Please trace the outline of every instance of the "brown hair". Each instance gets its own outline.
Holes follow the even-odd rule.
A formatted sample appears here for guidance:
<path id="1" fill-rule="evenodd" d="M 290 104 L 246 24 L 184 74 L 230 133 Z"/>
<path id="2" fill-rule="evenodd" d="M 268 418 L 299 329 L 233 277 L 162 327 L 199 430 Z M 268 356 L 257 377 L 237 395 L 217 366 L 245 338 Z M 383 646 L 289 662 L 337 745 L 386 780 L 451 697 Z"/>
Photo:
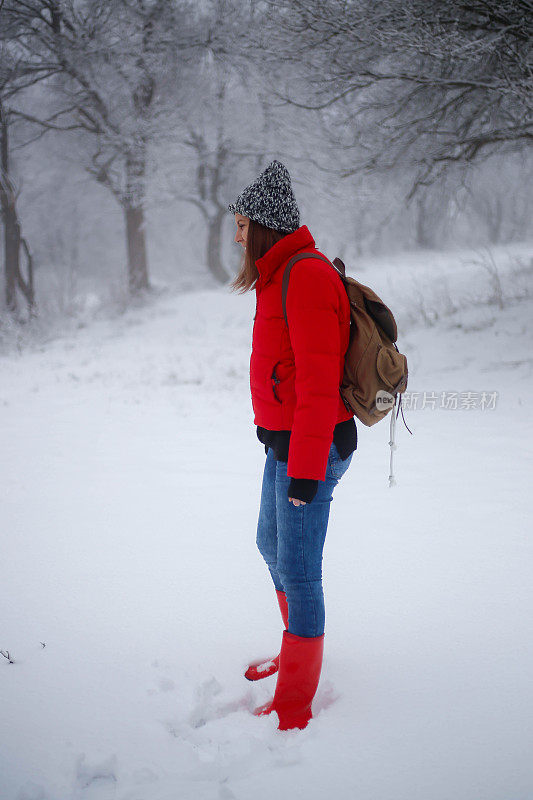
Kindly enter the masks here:
<path id="1" fill-rule="evenodd" d="M 287 233 L 266 227 L 259 223 L 250 219 L 249 221 L 246 242 L 246 247 L 241 266 L 239 271 L 230 285 L 233 290 L 243 293 L 252 288 L 259 275 L 255 262 L 260 258 L 277 242 L 287 235 Z"/>

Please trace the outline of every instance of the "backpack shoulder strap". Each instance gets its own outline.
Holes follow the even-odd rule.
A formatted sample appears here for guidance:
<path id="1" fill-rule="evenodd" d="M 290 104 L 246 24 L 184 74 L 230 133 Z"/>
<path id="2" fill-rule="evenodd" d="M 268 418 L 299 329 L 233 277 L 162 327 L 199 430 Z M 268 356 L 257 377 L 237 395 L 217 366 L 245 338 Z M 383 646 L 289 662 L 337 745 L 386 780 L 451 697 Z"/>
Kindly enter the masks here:
<path id="1" fill-rule="evenodd" d="M 282 282 L 282 303 L 283 311 L 286 323 L 288 327 L 286 307 L 286 301 L 290 275 L 292 268 L 296 262 L 304 258 L 315 258 L 323 261 L 329 264 L 344 278 L 344 270 L 341 271 L 340 267 L 335 266 L 335 262 L 339 261 L 343 268 L 344 264 L 337 258 L 333 264 L 325 257 L 315 253 L 300 253 L 290 258 L 285 269 Z"/>

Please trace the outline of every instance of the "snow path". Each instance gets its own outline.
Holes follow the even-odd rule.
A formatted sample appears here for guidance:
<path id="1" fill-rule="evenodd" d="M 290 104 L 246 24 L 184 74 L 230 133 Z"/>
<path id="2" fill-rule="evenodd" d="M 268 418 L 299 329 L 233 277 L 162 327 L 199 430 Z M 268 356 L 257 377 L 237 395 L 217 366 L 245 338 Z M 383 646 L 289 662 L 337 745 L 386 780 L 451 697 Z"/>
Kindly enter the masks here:
<path id="1" fill-rule="evenodd" d="M 326 796 L 380 800 L 528 800 L 532 795 L 533 685 L 531 493 L 532 392 L 531 301 L 514 302 L 502 311 L 484 305 L 475 310 L 476 324 L 462 311 L 430 329 L 411 327 L 399 343 L 410 359 L 410 391 L 499 391 L 496 409 L 406 411 L 413 438 L 399 425 L 395 464 L 398 486 L 388 490 L 388 425 L 359 429 L 359 450 L 336 492 L 325 551 L 326 642 L 324 666 L 312 722 L 305 731 L 277 732 L 275 716 L 256 719 L 249 711 L 272 694 L 276 676 L 251 685 L 241 675 L 249 659 L 275 655 L 282 630 L 272 585 L 254 543 L 264 453 L 254 435 L 247 380 L 253 297 L 233 297 L 223 290 L 161 297 L 148 306 L 0 362 L 0 445 L 3 458 L 0 648 L 8 650 L 16 663 L 0 662 L 0 796 L 5 800 L 266 800 L 276 796 L 317 800 Z"/>

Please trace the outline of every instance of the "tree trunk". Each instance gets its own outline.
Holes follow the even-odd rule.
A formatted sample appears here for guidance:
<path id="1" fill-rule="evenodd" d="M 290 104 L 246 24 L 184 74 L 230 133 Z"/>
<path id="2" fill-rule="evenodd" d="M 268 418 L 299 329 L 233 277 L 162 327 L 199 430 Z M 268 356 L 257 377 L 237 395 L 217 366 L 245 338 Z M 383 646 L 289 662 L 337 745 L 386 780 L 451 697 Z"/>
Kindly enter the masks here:
<path id="1" fill-rule="evenodd" d="M 14 314 L 17 310 L 17 283 L 21 283 L 20 266 L 19 259 L 21 238 L 15 203 L 15 193 L 9 177 L 9 153 L 8 130 L 8 117 L 0 103 L 0 149 L 1 153 L 0 160 L 0 206 L 2 211 L 4 234 L 5 299 L 7 310 Z M 33 298 L 28 298 L 29 306 L 33 305 Z"/>
<path id="2" fill-rule="evenodd" d="M 217 281 L 221 283 L 225 283 L 229 280 L 230 276 L 223 265 L 221 259 L 221 239 L 222 225 L 225 215 L 225 210 L 217 212 L 216 216 L 210 218 L 208 224 L 207 262 L 209 269 Z"/>
<path id="3" fill-rule="evenodd" d="M 488 236 L 491 244 L 495 245 L 501 242 L 502 238 L 503 216 L 503 211 L 501 199 L 498 195 L 493 198 L 489 196 L 487 199 Z"/>
<path id="4" fill-rule="evenodd" d="M 149 288 L 145 227 L 145 215 L 144 211 L 145 189 L 146 143 L 141 140 L 128 154 L 126 160 L 126 173 L 127 191 L 123 203 L 125 215 L 126 227 L 128 262 L 128 279 L 129 291 L 133 295 Z"/>
<path id="5" fill-rule="evenodd" d="M 430 228 L 430 214 L 428 209 L 427 200 L 423 197 L 419 197 L 416 202 L 415 235 L 416 244 L 420 247 L 427 248 L 431 248 L 434 242 L 433 237 L 433 232 Z"/>
<path id="6" fill-rule="evenodd" d="M 4 213 L 4 244 L 5 266 L 5 300 L 7 309 L 14 314 L 17 310 L 17 296 L 16 292 L 17 282 L 17 275 L 19 271 L 20 235 L 15 213 L 12 206 L 8 206 Z"/>
<path id="7" fill-rule="evenodd" d="M 124 209 L 126 226 L 127 240 L 128 266 L 128 281 L 130 293 L 134 295 L 145 289 L 149 288 L 145 233 L 144 210 L 142 206 L 134 206 L 126 205 Z"/>

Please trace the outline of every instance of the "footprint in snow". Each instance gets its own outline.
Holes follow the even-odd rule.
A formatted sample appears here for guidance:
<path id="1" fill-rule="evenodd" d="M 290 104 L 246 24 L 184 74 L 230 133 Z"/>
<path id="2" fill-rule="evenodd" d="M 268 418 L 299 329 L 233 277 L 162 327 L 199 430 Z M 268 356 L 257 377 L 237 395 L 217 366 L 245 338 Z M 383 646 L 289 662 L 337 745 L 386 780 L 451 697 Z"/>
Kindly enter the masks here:
<path id="1" fill-rule="evenodd" d="M 115 800 L 117 780 L 116 774 L 117 760 L 114 755 L 103 761 L 91 764 L 85 762 L 85 755 L 81 754 L 77 759 L 76 775 L 73 792 L 73 800 Z"/>
<path id="2" fill-rule="evenodd" d="M 201 684 L 196 691 L 196 703 L 187 720 L 189 725 L 193 728 L 201 728 L 210 721 L 222 718 L 230 714 L 245 709 L 251 712 L 258 704 L 254 693 L 251 689 L 243 696 L 229 702 L 216 704 L 215 698 L 222 692 L 222 687 L 214 676 Z M 322 711 L 328 708 L 338 700 L 339 696 L 330 681 L 324 681 L 320 686 L 313 702 L 313 713 L 315 717 Z"/>
<path id="3" fill-rule="evenodd" d="M 219 789 L 218 800 L 237 800 L 236 796 L 231 790 L 227 784 L 227 779 L 225 779 L 220 782 Z"/>
<path id="4" fill-rule="evenodd" d="M 320 684 L 318 691 L 313 701 L 312 711 L 315 717 L 323 710 L 328 708 L 332 705 L 339 699 L 340 695 L 336 692 L 332 683 L 328 681 L 325 681 Z"/>
<path id="5" fill-rule="evenodd" d="M 188 718 L 189 725 L 194 728 L 200 728 L 208 722 L 212 720 L 219 719 L 237 711 L 244 709 L 251 709 L 253 702 L 252 692 L 248 691 L 244 696 L 235 700 L 221 704 L 217 704 L 213 701 L 222 691 L 222 687 L 214 676 L 201 684 L 196 691 L 196 703 L 191 713 Z"/>

